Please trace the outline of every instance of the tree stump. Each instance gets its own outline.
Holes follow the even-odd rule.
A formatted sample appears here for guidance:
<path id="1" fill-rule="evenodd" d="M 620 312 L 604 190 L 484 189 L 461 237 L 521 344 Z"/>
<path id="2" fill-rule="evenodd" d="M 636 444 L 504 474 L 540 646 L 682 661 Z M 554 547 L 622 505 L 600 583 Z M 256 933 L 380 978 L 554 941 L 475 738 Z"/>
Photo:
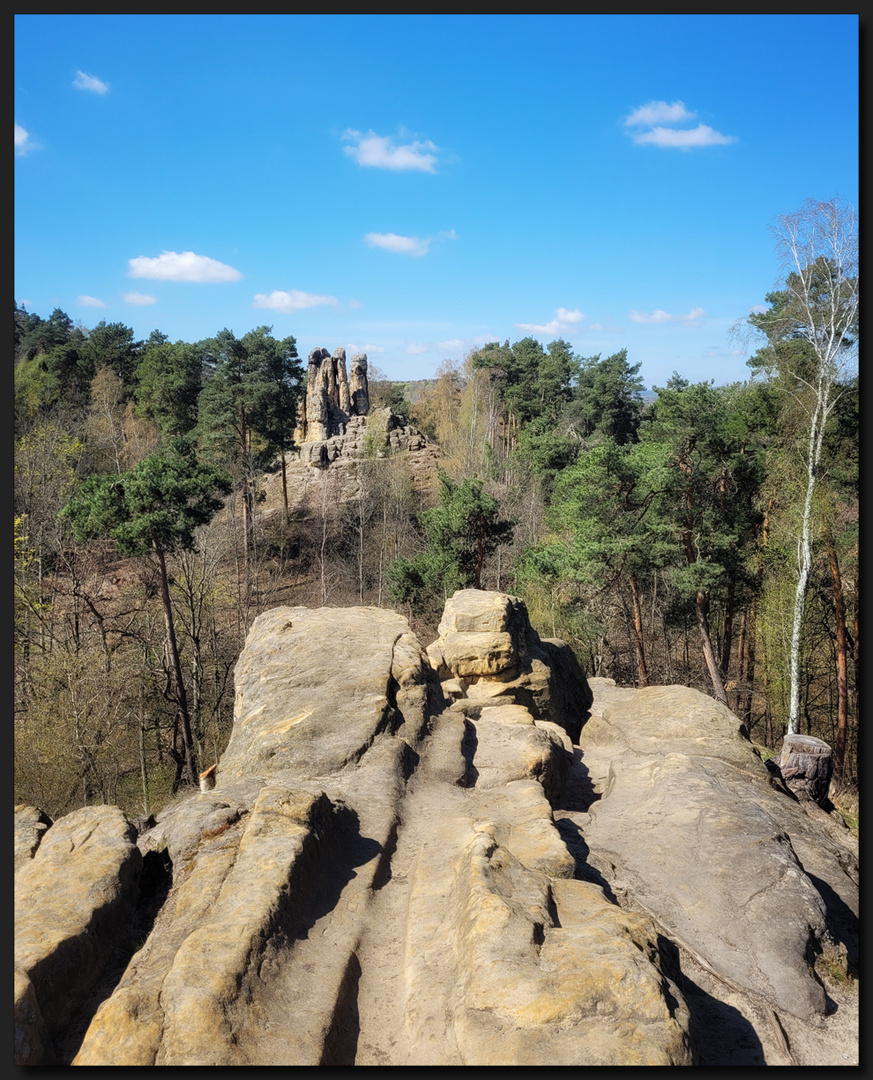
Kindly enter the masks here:
<path id="1" fill-rule="evenodd" d="M 779 759 L 779 767 L 782 778 L 793 793 L 801 800 L 810 800 L 822 807 L 826 801 L 833 768 L 832 749 L 826 742 L 814 737 L 797 734 L 787 734 L 784 739 Z"/>

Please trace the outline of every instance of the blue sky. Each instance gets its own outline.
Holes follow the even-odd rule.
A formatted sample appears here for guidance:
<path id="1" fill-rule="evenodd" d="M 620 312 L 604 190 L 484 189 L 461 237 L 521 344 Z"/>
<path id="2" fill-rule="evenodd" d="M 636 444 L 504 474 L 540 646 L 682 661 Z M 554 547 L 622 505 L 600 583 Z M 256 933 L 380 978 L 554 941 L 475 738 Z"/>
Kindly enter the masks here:
<path id="1" fill-rule="evenodd" d="M 769 224 L 810 198 L 858 201 L 858 15 L 356 15 L 19 15 L 15 17 L 16 300 L 46 318 L 57 305 L 83 324 L 124 321 L 140 338 L 159 328 L 173 340 L 200 340 L 227 326 L 239 335 L 260 324 L 296 337 L 301 356 L 316 346 L 368 352 L 370 361 L 394 379 L 430 378 L 444 357 L 459 360 L 476 345 L 493 340 L 565 337 L 581 357 L 627 350 L 648 386 L 663 385 L 674 369 L 691 381 L 746 379 L 745 353 L 730 339 L 730 328 L 772 289 L 777 270 Z"/>

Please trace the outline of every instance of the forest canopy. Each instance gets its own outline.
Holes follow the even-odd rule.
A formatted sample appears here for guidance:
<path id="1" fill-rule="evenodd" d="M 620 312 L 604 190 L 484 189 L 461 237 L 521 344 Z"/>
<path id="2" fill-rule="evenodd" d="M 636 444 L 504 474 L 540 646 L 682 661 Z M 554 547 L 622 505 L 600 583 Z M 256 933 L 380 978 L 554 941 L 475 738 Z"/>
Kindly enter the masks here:
<path id="1" fill-rule="evenodd" d="M 744 384 L 691 383 L 679 373 L 645 397 L 639 363 L 626 352 L 580 357 L 565 339 L 491 342 L 414 385 L 373 377 L 371 398 L 426 434 L 441 455 L 428 485 L 415 480 L 404 454 L 390 454 L 381 412 L 372 414 L 353 490 L 339 488 L 336 469 L 309 470 L 315 496 L 304 510 L 288 493 L 297 408 L 306 383 L 295 340 L 262 325 L 238 337 L 227 328 L 200 342 L 171 341 L 157 330 L 142 342 L 121 322 L 79 327 L 59 308 L 43 318 L 16 304 L 14 316 L 15 475 L 14 506 L 16 799 L 60 813 L 89 802 L 117 802 L 133 813 L 147 812 L 220 755 L 232 725 L 232 669 L 255 615 L 278 603 L 399 605 L 427 645 L 447 595 L 463 587 L 509 590 L 524 598 L 538 631 L 570 642 L 586 671 L 631 687 L 684 682 L 727 704 L 762 748 L 775 749 L 789 727 L 834 745 L 838 783 L 856 782 L 858 730 L 858 270 L 850 249 L 856 226 L 836 204 L 814 204 L 780 222 L 784 275 L 746 325 L 758 340 Z M 269 485 L 284 497 L 267 506 Z"/>

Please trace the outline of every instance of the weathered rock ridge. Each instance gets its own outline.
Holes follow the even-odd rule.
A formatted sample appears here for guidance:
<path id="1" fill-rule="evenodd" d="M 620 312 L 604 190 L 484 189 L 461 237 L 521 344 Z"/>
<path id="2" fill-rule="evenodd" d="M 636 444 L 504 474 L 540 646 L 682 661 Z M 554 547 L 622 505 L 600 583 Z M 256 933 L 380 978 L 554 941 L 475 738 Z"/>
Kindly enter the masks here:
<path id="1" fill-rule="evenodd" d="M 296 443 L 322 442 L 334 436 L 344 434 L 351 416 L 365 416 L 369 411 L 368 363 L 366 354 L 356 354 L 351 360 L 351 379 L 347 373 L 345 348 L 338 347 L 332 356 L 326 348 L 315 348 L 310 352 L 308 360 L 306 392 L 298 411 L 298 425 L 294 435 Z"/>
<path id="2" fill-rule="evenodd" d="M 19 1064 L 134 1065 L 595 1065 L 822 1064 L 804 1049 L 810 1025 L 825 1044 L 839 1010 L 811 963 L 821 954 L 833 969 L 856 970 L 857 864 L 850 839 L 822 825 L 769 775 L 733 715 L 710 699 L 680 686 L 630 692 L 586 677 L 566 645 L 537 637 L 521 601 L 503 594 L 465 590 L 448 601 L 436 641 L 425 651 L 401 615 L 377 608 L 277 608 L 256 619 L 236 668 L 235 728 L 211 791 L 181 797 L 138 837 L 115 808 L 87 808 L 52 824 L 34 808 L 16 809 L 16 1060 Z M 133 952 L 123 972 L 106 980 L 109 951 Z M 147 921 L 132 913 L 138 883 L 153 909 Z M 145 939 L 129 945 L 126 926 Z"/>
<path id="3" fill-rule="evenodd" d="M 368 359 L 365 353 L 353 355 L 347 374 L 345 349 L 338 347 L 332 355 L 324 348 L 312 349 L 308 362 L 306 392 L 298 407 L 297 425 L 294 436 L 299 464 L 326 469 L 333 466 L 355 466 L 367 456 L 380 457 L 387 453 L 404 452 L 410 456 L 413 473 L 432 473 L 437 451 L 422 433 L 386 408 L 371 413 L 368 377 Z M 350 485 L 346 482 L 340 486 L 347 490 Z"/>

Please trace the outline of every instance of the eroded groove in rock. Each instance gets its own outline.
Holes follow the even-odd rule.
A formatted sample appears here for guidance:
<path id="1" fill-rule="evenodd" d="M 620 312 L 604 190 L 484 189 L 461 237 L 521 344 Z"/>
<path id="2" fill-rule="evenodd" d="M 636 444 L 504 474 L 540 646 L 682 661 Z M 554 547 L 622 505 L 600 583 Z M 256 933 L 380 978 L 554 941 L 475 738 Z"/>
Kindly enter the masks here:
<path id="1" fill-rule="evenodd" d="M 437 640 L 425 651 L 401 615 L 381 609 L 278 608 L 257 618 L 236 669 L 235 727 L 212 790 L 184 797 L 158 814 L 137 842 L 148 860 L 172 860 L 173 884 L 144 943 L 91 1021 L 74 1064 L 300 1066 L 805 1064 L 802 1026 L 823 1022 L 823 987 L 809 971 L 816 951 L 847 971 L 857 962 L 857 859 L 853 847 L 773 784 L 736 720 L 713 701 L 685 688 L 622 689 L 595 679 L 593 689 L 564 645 L 539 640 L 519 599 L 464 589 L 447 604 Z M 16 979 L 16 1055 L 44 1065 L 56 1034 L 68 1021 L 38 963 L 64 970 L 64 947 L 52 947 Z M 75 816 L 47 826 L 34 809 L 20 812 L 19 888 L 47 865 L 56 878 L 74 865 L 52 840 L 78 828 Z M 116 890 L 139 857 L 129 824 L 118 814 L 118 841 L 101 845 L 119 863 L 105 879 Z M 90 894 L 73 899 L 82 927 L 98 906 Z M 76 834 L 80 855 L 101 831 L 90 826 Z M 353 397 L 336 364 L 335 394 Z M 105 924 L 110 946 L 121 937 Z"/>
<path id="2" fill-rule="evenodd" d="M 16 1061 L 20 1064 L 42 1064 L 54 1055 L 47 1041 L 59 1038 L 105 969 L 116 943 L 126 939 L 128 925 L 135 905 L 142 862 L 134 828 L 117 807 L 88 807 L 72 813 L 48 828 L 32 859 L 22 865 L 15 879 L 15 961 L 16 973 L 15 1024 Z"/>
<path id="3" fill-rule="evenodd" d="M 586 725 L 582 737 L 583 756 L 609 775 L 601 800 L 593 804 L 581 827 L 593 861 L 616 891 L 629 896 L 733 985 L 758 995 L 779 1010 L 813 1023 L 826 1012 L 825 992 L 809 966 L 809 944 L 823 942 L 834 914 L 798 858 L 794 843 L 815 852 L 814 862 L 853 905 L 850 881 L 840 869 L 839 850 L 823 832 L 813 838 L 813 825 L 796 802 L 771 788 L 763 765 L 729 710 L 694 691 L 677 687 L 644 689 L 613 703 Z"/>

